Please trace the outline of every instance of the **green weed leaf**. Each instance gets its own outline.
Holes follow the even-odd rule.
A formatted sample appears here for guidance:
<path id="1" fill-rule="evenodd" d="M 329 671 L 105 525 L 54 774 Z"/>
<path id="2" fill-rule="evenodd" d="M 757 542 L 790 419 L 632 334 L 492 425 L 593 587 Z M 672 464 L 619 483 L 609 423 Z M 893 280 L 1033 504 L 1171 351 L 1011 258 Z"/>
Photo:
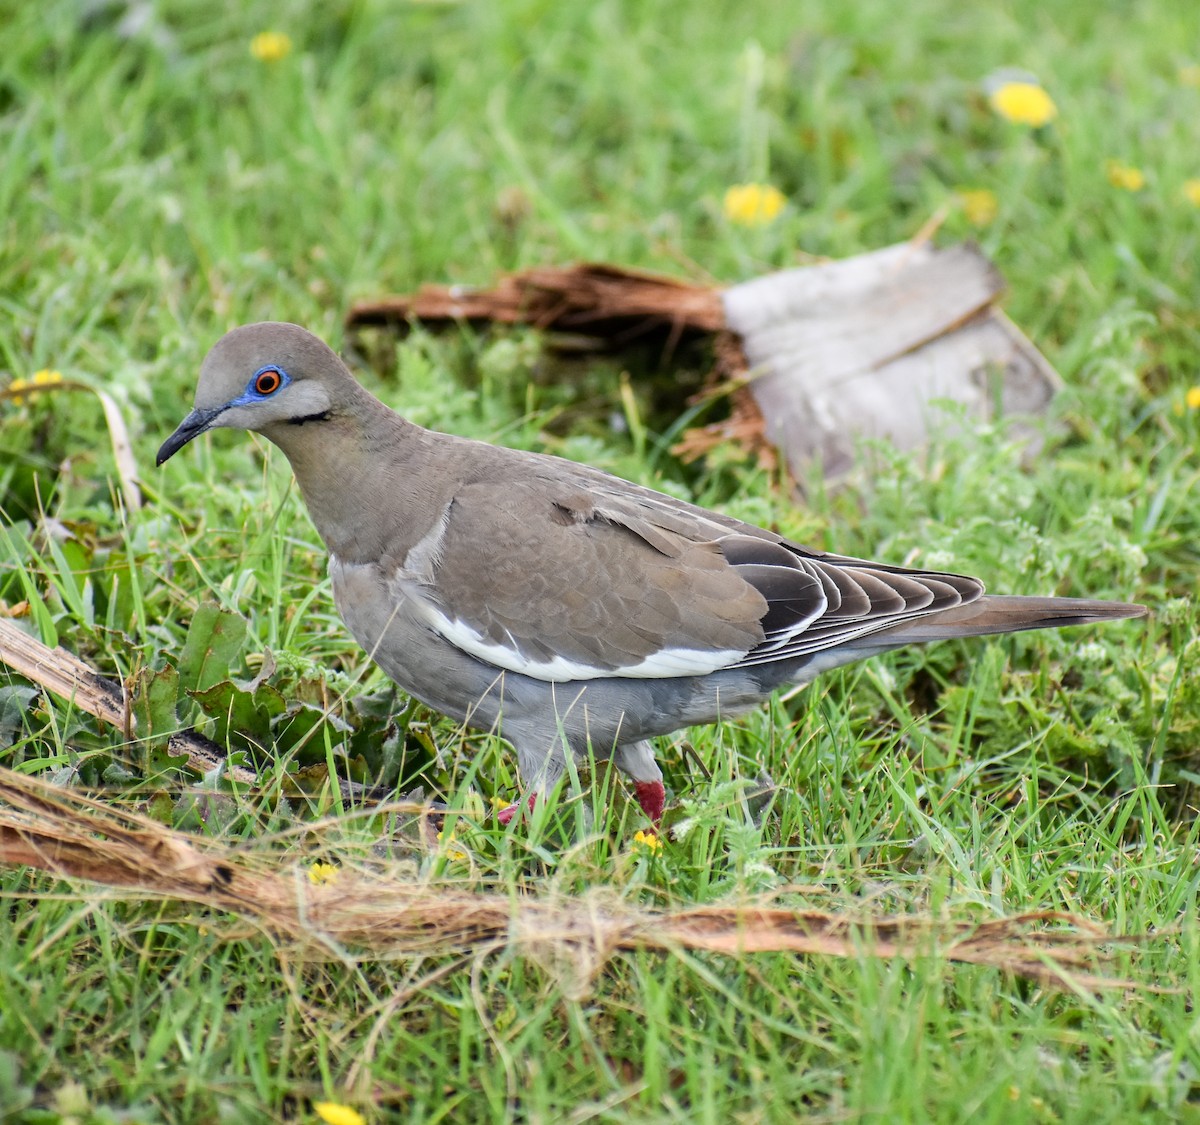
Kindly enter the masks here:
<path id="1" fill-rule="evenodd" d="M 249 690 L 226 679 L 202 691 L 188 691 L 189 695 L 196 700 L 204 713 L 216 721 L 216 741 L 232 749 L 248 749 L 254 751 L 271 751 L 274 744 L 271 730 L 273 721 L 286 711 L 286 701 L 281 693 L 269 684 L 259 683 Z"/>
<path id="2" fill-rule="evenodd" d="M 231 668 L 241 653 L 247 630 L 246 621 L 240 616 L 224 610 L 213 603 L 204 603 L 197 611 L 190 625 L 179 663 L 181 685 L 188 691 L 202 691 L 230 677 Z"/>

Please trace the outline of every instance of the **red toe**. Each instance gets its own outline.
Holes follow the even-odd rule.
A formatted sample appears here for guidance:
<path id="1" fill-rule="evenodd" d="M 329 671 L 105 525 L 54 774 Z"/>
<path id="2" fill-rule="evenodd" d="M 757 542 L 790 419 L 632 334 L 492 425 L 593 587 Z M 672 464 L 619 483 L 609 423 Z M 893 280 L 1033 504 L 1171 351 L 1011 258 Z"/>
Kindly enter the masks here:
<path id="1" fill-rule="evenodd" d="M 514 817 L 520 810 L 520 802 L 505 807 L 499 810 L 496 815 L 501 825 L 506 826 L 511 822 Z M 536 801 L 537 794 L 534 792 L 529 795 L 527 803 L 530 810 L 532 810 Z"/>
<path id="2" fill-rule="evenodd" d="M 640 806 L 649 819 L 656 825 L 660 822 L 665 806 L 665 789 L 662 781 L 651 781 L 649 782 L 635 782 L 634 786 L 636 798 Z"/>

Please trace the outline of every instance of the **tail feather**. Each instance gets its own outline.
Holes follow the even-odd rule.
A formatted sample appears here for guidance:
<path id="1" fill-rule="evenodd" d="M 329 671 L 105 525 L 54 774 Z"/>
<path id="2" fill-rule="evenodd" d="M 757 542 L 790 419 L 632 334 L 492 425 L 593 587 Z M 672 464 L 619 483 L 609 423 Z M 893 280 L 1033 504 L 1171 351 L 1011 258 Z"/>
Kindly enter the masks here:
<path id="1" fill-rule="evenodd" d="M 1136 604 L 1087 599 L 1001 595 L 985 595 L 976 601 L 901 625 L 876 635 L 875 640 L 886 641 L 889 648 L 900 644 L 921 643 L 943 639 L 1062 627 L 1146 616 L 1147 608 Z"/>

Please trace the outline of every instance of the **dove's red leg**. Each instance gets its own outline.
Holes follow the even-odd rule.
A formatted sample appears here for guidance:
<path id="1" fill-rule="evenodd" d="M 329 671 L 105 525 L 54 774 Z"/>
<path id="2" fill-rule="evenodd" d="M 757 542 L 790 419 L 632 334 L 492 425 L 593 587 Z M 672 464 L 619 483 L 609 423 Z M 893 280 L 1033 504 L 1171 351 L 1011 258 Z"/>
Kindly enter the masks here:
<path id="1" fill-rule="evenodd" d="M 665 788 L 661 780 L 653 781 L 638 781 L 634 783 L 635 796 L 640 806 L 646 815 L 656 826 L 660 823 L 665 805 Z"/>
<path id="2" fill-rule="evenodd" d="M 496 815 L 497 819 L 502 826 L 507 826 L 520 810 L 520 802 L 505 807 L 499 810 Z M 527 802 L 528 807 L 531 811 L 535 804 L 537 796 L 536 792 L 529 794 Z"/>
<path id="3" fill-rule="evenodd" d="M 656 826 L 660 823 L 665 807 L 666 794 L 661 771 L 655 759 L 652 746 L 647 740 L 618 746 L 613 753 L 613 762 L 626 774 L 633 785 L 636 800 L 647 817 Z M 517 802 L 499 810 L 496 815 L 501 824 L 507 826 L 521 809 L 521 803 Z M 538 795 L 535 791 L 528 796 L 527 803 L 531 810 L 534 806 Z"/>
<path id="4" fill-rule="evenodd" d="M 633 784 L 634 792 L 639 805 L 648 818 L 657 826 L 661 819 L 665 805 L 666 794 L 662 779 L 662 773 L 655 758 L 652 744 L 646 740 L 621 745 L 614 750 L 613 763 L 624 772 Z"/>

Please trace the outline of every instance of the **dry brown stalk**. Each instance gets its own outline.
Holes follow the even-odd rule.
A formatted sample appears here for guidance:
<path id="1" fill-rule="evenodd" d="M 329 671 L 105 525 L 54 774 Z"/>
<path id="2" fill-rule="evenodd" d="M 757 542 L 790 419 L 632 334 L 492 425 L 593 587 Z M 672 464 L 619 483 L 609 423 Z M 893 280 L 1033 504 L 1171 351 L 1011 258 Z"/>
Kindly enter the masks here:
<path id="1" fill-rule="evenodd" d="M 348 328 L 379 325 L 405 326 L 410 320 L 519 324 L 628 342 L 648 334 L 665 334 L 675 340 L 684 335 L 717 333 L 726 326 L 719 290 L 693 285 L 671 277 L 604 264 L 582 263 L 564 267 L 542 266 L 503 276 L 493 289 L 426 284 L 411 296 L 388 297 L 356 303 L 345 316 Z"/>
<path id="2" fill-rule="evenodd" d="M 295 863 L 276 853 L 241 850 L 180 834 L 136 813 L 113 807 L 94 797 L 0 768 L 0 862 L 42 869 L 63 878 L 80 879 L 129 890 L 133 897 L 168 898 L 235 913 L 262 928 L 296 955 L 312 958 L 389 958 L 424 953 L 481 952 L 510 947 L 588 980 L 617 952 L 640 949 L 697 950 L 735 956 L 771 951 L 835 957 L 927 958 L 990 966 L 1053 986 L 1084 990 L 1134 987 L 1134 983 L 1100 974 L 1106 947 L 1119 940 L 1098 925 L 1072 914 L 1044 910 L 983 922 L 904 917 L 855 917 L 754 902 L 653 912 L 599 893 L 581 898 L 516 896 L 468 891 L 449 883 L 404 881 L 385 865 L 341 868 L 332 884 L 314 886 Z"/>

